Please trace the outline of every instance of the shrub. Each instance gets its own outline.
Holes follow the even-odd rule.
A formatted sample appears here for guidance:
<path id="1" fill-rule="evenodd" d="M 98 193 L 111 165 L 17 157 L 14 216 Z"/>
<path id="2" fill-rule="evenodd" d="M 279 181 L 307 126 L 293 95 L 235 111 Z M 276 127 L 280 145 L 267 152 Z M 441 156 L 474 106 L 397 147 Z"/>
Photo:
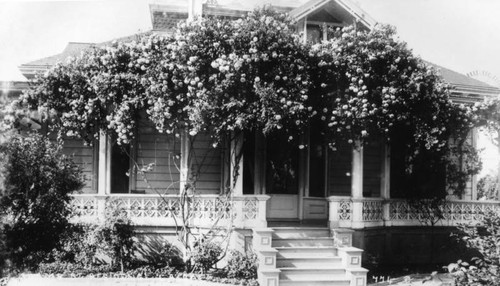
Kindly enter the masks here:
<path id="1" fill-rule="evenodd" d="M 227 265 L 224 270 L 225 273 L 228 278 L 247 279 L 257 279 L 257 267 L 258 269 L 257 261 L 257 257 L 254 253 L 246 254 L 236 251 L 230 251 Z"/>
<path id="2" fill-rule="evenodd" d="M 119 265 L 122 271 L 131 264 L 135 247 L 133 238 L 135 233 L 131 220 L 128 217 L 125 211 L 110 204 L 107 210 L 104 223 L 97 226 L 96 233 L 97 242 L 100 246 L 100 250 L 109 257 L 110 257 L 113 265 Z"/>
<path id="3" fill-rule="evenodd" d="M 102 259 L 98 259 L 99 256 L 107 256 L 111 261 L 111 267 L 118 268 L 124 271 L 126 267 L 130 267 L 132 262 L 134 249 L 135 249 L 133 238 L 134 234 L 133 226 L 125 213 L 113 208 L 106 215 L 104 223 L 95 225 L 87 224 L 79 224 L 69 227 L 65 237 L 61 240 L 61 246 L 57 249 L 53 251 L 49 260 L 62 265 L 72 265 L 75 267 L 91 268 L 106 263 Z"/>
<path id="4" fill-rule="evenodd" d="M 68 218 L 71 212 L 69 204 L 71 193 L 80 189 L 83 185 L 83 180 L 80 169 L 69 158 L 62 154 L 60 146 L 53 143 L 45 137 L 37 134 L 32 134 L 28 137 L 15 137 L 0 147 L 0 153 L 3 158 L 3 172 L 4 186 L 0 200 L 0 208 L 7 218 L 4 230 L 8 254 L 14 265 L 19 268 L 34 268 L 55 248 L 59 247 L 61 238 L 69 226 Z"/>
<path id="5" fill-rule="evenodd" d="M 87 224 L 73 224 L 68 230 L 61 242 L 61 247 L 58 249 L 53 251 L 51 257 L 54 261 L 62 263 L 68 263 L 78 265 L 84 267 L 89 267 L 96 264 L 96 254 L 99 249 L 103 245 L 101 241 L 98 241 L 97 232 L 97 225 Z"/>
<path id="6" fill-rule="evenodd" d="M 467 246 L 479 252 L 480 256 L 472 258 L 472 264 L 460 260 L 456 263 L 453 263 L 448 266 L 448 270 L 456 277 L 457 285 L 468 285 L 472 286 L 481 285 L 500 285 L 500 215 L 495 212 L 488 212 L 484 217 L 481 227 L 476 226 L 472 227 L 462 226 L 458 228 L 462 231 L 461 239 L 465 242 Z"/>
<path id="7" fill-rule="evenodd" d="M 164 240 L 158 239 L 154 239 L 152 240 L 137 240 L 137 246 L 136 251 L 141 257 L 141 259 L 134 261 L 134 267 L 142 266 L 167 267 L 172 267 L 181 268 L 184 266 L 183 263 L 182 254 L 178 248 L 169 242 Z"/>
<path id="8" fill-rule="evenodd" d="M 223 249 L 217 244 L 212 242 L 199 241 L 194 247 L 191 253 L 191 257 L 190 262 L 191 262 L 192 272 L 205 273 L 209 271 L 221 258 L 221 254 L 223 253 Z"/>

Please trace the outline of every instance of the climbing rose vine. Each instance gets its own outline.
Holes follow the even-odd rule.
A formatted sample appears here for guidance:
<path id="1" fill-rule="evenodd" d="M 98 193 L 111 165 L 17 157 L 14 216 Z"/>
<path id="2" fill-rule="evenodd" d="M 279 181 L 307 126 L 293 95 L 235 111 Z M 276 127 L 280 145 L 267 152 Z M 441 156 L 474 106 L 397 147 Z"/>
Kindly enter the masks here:
<path id="1" fill-rule="evenodd" d="M 474 106 L 458 105 L 451 102 L 448 88 L 442 81 L 436 70 L 411 53 L 404 42 L 397 39 L 394 29 L 387 26 L 377 26 L 371 32 L 349 27 L 329 31 L 330 40 L 313 45 L 301 43 L 302 37 L 296 33 L 294 23 L 286 16 L 265 8 L 249 13 L 246 18 L 237 20 L 205 19 L 180 23 L 172 35 L 144 35 L 132 42 L 114 42 L 108 45 L 95 47 L 64 64 L 58 64 L 43 75 L 36 78 L 31 87 L 20 100 L 21 104 L 51 113 L 54 126 L 64 133 L 92 140 L 102 130 L 113 136 L 121 144 L 128 144 L 133 140 L 138 120 L 150 120 L 160 132 L 178 135 L 183 128 L 192 136 L 202 131 L 210 131 L 215 142 L 219 142 L 228 135 L 247 130 L 255 130 L 267 135 L 277 132 L 286 132 L 290 141 L 296 141 L 313 120 L 322 124 L 321 132 L 327 144 L 334 150 L 339 140 L 354 144 L 381 137 L 389 141 L 395 137 L 408 147 L 409 165 L 425 150 L 440 157 L 449 156 L 453 149 L 446 146 L 451 138 L 463 145 L 469 129 L 483 122 L 478 114 L 489 108 L 479 104 Z"/>

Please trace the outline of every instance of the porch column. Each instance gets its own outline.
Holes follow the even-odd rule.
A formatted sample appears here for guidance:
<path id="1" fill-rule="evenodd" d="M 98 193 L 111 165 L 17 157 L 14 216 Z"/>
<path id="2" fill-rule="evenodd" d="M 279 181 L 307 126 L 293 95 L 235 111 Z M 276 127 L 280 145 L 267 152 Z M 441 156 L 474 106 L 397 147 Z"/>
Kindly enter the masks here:
<path id="1" fill-rule="evenodd" d="M 188 20 L 192 20 L 196 18 L 197 17 L 201 17 L 202 15 L 203 5 L 202 0 L 189 0 L 188 5 Z"/>
<path id="2" fill-rule="evenodd" d="M 231 141 L 231 146 L 230 151 L 231 155 L 230 170 L 230 179 L 232 191 L 234 196 L 239 196 L 243 195 L 243 159 L 244 161 L 243 152 L 243 145 L 244 137 L 242 133 L 236 135 Z"/>
<path id="3" fill-rule="evenodd" d="M 265 173 L 266 161 L 265 163 L 266 149 L 266 144 L 265 139 L 263 135 L 259 129 L 255 134 L 255 163 L 254 172 L 255 176 L 254 183 L 254 194 L 258 195 L 259 194 L 265 194 L 266 182 Z"/>
<path id="4" fill-rule="evenodd" d="M 189 169 L 190 141 L 188 136 L 189 136 L 186 130 L 182 129 L 180 133 L 181 140 L 181 144 L 180 149 L 181 147 L 180 162 L 180 173 L 179 192 L 182 193 L 186 188 L 187 182 L 188 184 Z"/>
<path id="5" fill-rule="evenodd" d="M 471 178 L 471 200 L 476 200 L 478 199 L 477 194 L 477 175 L 472 175 Z M 476 149 L 477 151 L 478 132 L 478 129 L 476 128 L 472 128 L 471 133 L 471 140 L 472 140 L 471 144 L 475 151 Z"/>
<path id="6" fill-rule="evenodd" d="M 351 182 L 351 194 L 353 203 L 352 210 L 353 211 L 352 218 L 352 228 L 362 228 L 363 226 L 362 210 L 363 206 L 363 147 L 362 143 L 358 141 L 353 147 L 352 165 Z"/>
<path id="7" fill-rule="evenodd" d="M 390 215 L 390 145 L 385 141 L 384 148 L 382 164 L 381 185 L 381 189 L 380 193 L 382 198 L 384 199 L 383 204 L 383 214 L 384 225 L 391 226 Z"/>
<path id="8" fill-rule="evenodd" d="M 101 131 L 99 134 L 99 144 L 98 167 L 98 184 L 97 188 L 98 192 L 97 199 L 97 207 L 98 219 L 104 221 L 105 214 L 106 198 L 111 192 L 111 139 L 105 132 Z"/>

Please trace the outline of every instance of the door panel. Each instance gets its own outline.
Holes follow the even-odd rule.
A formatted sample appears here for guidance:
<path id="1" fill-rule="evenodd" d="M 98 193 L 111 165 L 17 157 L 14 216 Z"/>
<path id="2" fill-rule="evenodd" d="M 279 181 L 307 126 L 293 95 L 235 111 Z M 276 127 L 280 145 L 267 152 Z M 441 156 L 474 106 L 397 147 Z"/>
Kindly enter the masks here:
<path id="1" fill-rule="evenodd" d="M 266 139 L 266 193 L 271 196 L 267 204 L 267 217 L 277 219 L 294 219 L 298 218 L 299 200 L 298 196 L 299 190 L 299 150 L 297 146 L 288 142 L 288 136 L 285 134 L 276 134 L 267 138 Z"/>
<path id="2" fill-rule="evenodd" d="M 267 202 L 267 217 L 275 219 L 289 219 L 298 218 L 298 195 L 278 194 L 270 194 L 271 198 Z"/>
<path id="3" fill-rule="evenodd" d="M 304 210 L 303 219 L 316 220 L 324 220 L 328 219 L 328 201 L 324 198 L 303 198 L 304 203 L 303 201 Z"/>

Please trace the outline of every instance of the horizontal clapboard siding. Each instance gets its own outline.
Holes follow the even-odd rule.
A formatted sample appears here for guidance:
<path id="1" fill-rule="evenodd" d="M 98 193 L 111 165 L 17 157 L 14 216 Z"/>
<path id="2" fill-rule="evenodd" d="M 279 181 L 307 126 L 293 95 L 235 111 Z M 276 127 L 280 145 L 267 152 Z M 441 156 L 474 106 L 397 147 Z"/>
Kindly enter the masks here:
<path id="1" fill-rule="evenodd" d="M 222 173 L 222 152 L 221 148 L 213 148 L 210 136 L 207 134 L 199 134 L 196 136 L 190 138 L 191 158 L 191 165 L 190 176 L 195 183 L 196 191 L 201 194 L 215 194 L 219 193 L 221 189 Z"/>
<path id="2" fill-rule="evenodd" d="M 328 191 L 329 195 L 342 196 L 351 194 L 351 182 L 352 160 L 352 147 L 347 144 L 339 144 L 336 151 L 329 151 L 328 158 L 329 159 L 328 166 L 329 164 L 328 173 Z"/>
<path id="3" fill-rule="evenodd" d="M 72 138 L 65 138 L 63 146 L 63 153 L 68 156 L 70 156 L 75 163 L 82 169 L 82 173 L 84 177 L 84 186 L 82 190 L 83 193 L 97 193 L 97 153 L 94 148 L 98 148 L 98 146 L 89 146 L 84 144 L 84 140 L 80 139 Z M 96 145 L 97 143 L 93 144 Z"/>
<path id="4" fill-rule="evenodd" d="M 135 148 L 137 165 L 141 168 L 152 164 L 152 169 L 143 174 L 140 172 L 136 172 L 132 188 L 134 192 L 146 193 L 147 194 L 164 193 L 173 194 L 179 192 L 179 188 L 180 174 L 179 170 L 180 166 L 180 138 L 173 135 L 168 135 L 157 131 L 153 124 L 145 120 L 139 120 L 139 123 Z"/>

